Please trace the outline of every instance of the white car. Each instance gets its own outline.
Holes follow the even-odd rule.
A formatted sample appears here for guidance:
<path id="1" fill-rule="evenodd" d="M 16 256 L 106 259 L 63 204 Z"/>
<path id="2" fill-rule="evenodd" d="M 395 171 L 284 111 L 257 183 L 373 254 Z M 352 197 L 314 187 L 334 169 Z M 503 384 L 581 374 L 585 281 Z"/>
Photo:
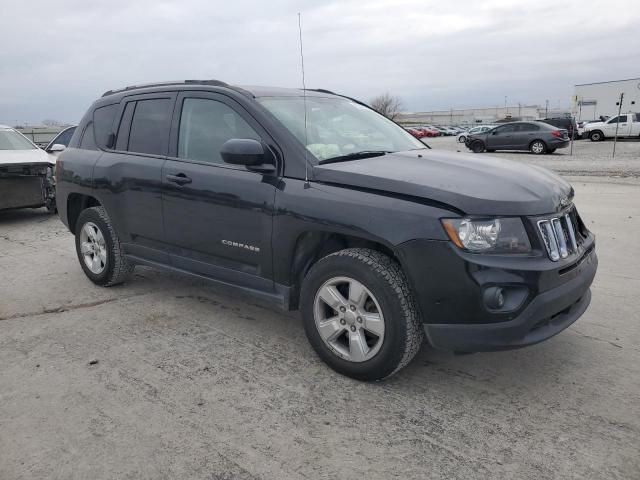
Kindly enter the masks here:
<path id="1" fill-rule="evenodd" d="M 468 131 L 464 131 L 457 135 L 457 141 L 461 143 L 465 143 L 468 136 L 473 134 L 482 133 L 491 129 L 495 127 L 495 125 L 481 125 L 470 128 Z"/>
<path id="2" fill-rule="evenodd" d="M 608 138 L 612 138 L 616 136 L 616 129 L 618 138 L 631 137 L 640 137 L 640 113 L 625 113 L 602 122 L 593 122 L 589 123 L 584 126 L 583 137 L 587 137 L 592 141 L 601 141 Z"/>
<path id="3" fill-rule="evenodd" d="M 54 177 L 55 159 L 20 133 L 11 127 L 0 125 L 0 210 L 19 208 L 36 208 L 45 206 L 51 211 L 55 211 L 55 181 Z"/>
<path id="4" fill-rule="evenodd" d="M 76 125 L 73 125 L 66 128 L 56 135 L 49 143 L 44 150 L 55 158 L 68 146 L 71 139 L 76 129 Z"/>

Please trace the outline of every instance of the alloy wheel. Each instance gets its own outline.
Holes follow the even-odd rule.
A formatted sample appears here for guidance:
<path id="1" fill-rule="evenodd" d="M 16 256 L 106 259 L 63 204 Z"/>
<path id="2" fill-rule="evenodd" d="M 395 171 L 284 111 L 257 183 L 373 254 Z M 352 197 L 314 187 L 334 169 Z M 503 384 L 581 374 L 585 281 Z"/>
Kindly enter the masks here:
<path id="1" fill-rule="evenodd" d="M 97 275 L 103 272 L 106 267 L 107 260 L 106 245 L 104 237 L 100 229 L 92 222 L 86 222 L 80 232 L 80 245 L 81 251 L 85 264 L 90 271 Z"/>
<path id="2" fill-rule="evenodd" d="M 371 292 L 361 282 L 349 277 L 336 277 L 328 280 L 317 291 L 314 302 L 314 318 L 317 330 L 324 343 L 338 356 L 348 361 L 357 363 L 366 361 L 374 357 L 379 351 L 384 341 L 385 327 L 384 317 L 378 301 Z"/>

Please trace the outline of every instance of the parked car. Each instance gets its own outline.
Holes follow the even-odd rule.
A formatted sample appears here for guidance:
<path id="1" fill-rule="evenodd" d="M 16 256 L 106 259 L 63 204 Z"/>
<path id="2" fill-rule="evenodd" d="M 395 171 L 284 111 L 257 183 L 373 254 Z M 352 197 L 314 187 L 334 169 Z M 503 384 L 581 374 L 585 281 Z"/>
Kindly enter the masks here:
<path id="1" fill-rule="evenodd" d="M 68 146 L 71 139 L 76 130 L 76 126 L 70 126 L 61 131 L 57 136 L 50 141 L 47 145 L 44 150 L 55 158 Z"/>
<path id="2" fill-rule="evenodd" d="M 472 128 L 467 131 L 463 130 L 457 137 L 457 141 L 461 143 L 465 143 L 468 136 L 478 133 L 482 133 L 487 131 L 495 127 L 495 125 L 480 125 Z"/>
<path id="3" fill-rule="evenodd" d="M 556 149 L 567 147 L 570 142 L 567 130 L 557 128 L 543 122 L 532 121 L 528 122 L 513 122 L 501 125 L 485 132 L 468 135 L 465 145 L 474 152 L 479 153 L 486 151 L 491 152 L 499 150 L 527 150 L 535 154 L 553 153 Z"/>
<path id="4" fill-rule="evenodd" d="M 619 138 L 640 137 L 640 113 L 626 113 L 612 118 L 603 122 L 595 122 L 585 125 L 583 133 L 586 136 L 592 141 L 601 141 L 610 138 L 615 138 L 617 129 L 617 135 Z"/>
<path id="5" fill-rule="evenodd" d="M 600 122 L 603 121 L 599 119 L 597 120 L 583 120 L 579 122 L 577 122 L 577 138 L 587 138 L 584 134 L 584 129 L 586 125 L 590 123 Z"/>
<path id="6" fill-rule="evenodd" d="M 547 123 L 554 126 L 558 128 L 567 130 L 569 138 L 571 139 L 575 131 L 577 136 L 577 126 L 575 120 L 576 119 L 564 117 L 560 117 L 556 118 L 547 118 L 540 121 Z"/>
<path id="7" fill-rule="evenodd" d="M 326 91 L 269 88 L 232 86 L 218 81 L 188 81 L 108 91 L 88 109 L 68 147 L 57 160 L 59 216 L 74 235 L 79 264 L 91 282 L 108 287 L 125 281 L 135 265 L 147 265 L 210 280 L 288 309 L 299 309 L 308 339 L 319 356 L 337 372 L 362 380 L 378 380 L 401 370 L 419 350 L 425 334 L 431 346 L 459 352 L 500 350 L 534 344 L 554 336 L 577 320 L 590 304 L 590 286 L 597 268 L 594 238 L 575 209 L 571 184 L 548 170 L 503 160 L 432 150 L 361 102 Z M 295 329 L 288 340 L 300 341 Z"/>
<path id="8" fill-rule="evenodd" d="M 419 129 L 424 132 L 426 137 L 435 137 L 440 136 L 440 132 L 434 128 L 430 126 L 420 126 Z"/>
<path id="9" fill-rule="evenodd" d="M 55 162 L 41 149 L 23 135 L 11 127 L 0 125 L 0 210 L 19 208 L 36 208 L 45 206 L 51 211 L 55 211 L 55 185 L 53 177 L 53 166 Z"/>
<path id="10" fill-rule="evenodd" d="M 424 138 L 429 136 L 425 130 L 414 127 L 405 127 L 405 130 L 411 134 L 413 136 L 418 139 Z"/>

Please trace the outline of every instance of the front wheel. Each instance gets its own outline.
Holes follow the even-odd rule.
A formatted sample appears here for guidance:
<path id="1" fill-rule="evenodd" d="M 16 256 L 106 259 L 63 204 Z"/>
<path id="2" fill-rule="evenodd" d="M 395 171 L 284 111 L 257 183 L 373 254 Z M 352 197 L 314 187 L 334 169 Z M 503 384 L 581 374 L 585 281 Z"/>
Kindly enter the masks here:
<path id="1" fill-rule="evenodd" d="M 483 142 L 479 140 L 475 140 L 471 145 L 471 150 L 475 153 L 480 153 L 484 152 L 485 148 L 485 146 Z"/>
<path id="2" fill-rule="evenodd" d="M 458 138 L 458 142 L 460 143 L 464 143 L 466 142 L 466 138 L 465 136 L 461 136 Z"/>
<path id="3" fill-rule="evenodd" d="M 93 283 L 103 286 L 111 286 L 124 282 L 133 269 L 133 265 L 130 264 L 124 255 L 119 239 L 104 208 L 99 206 L 88 208 L 81 212 L 76 224 L 75 240 L 77 255 L 83 270 L 87 276 Z"/>
<path id="4" fill-rule="evenodd" d="M 592 142 L 596 142 L 604 140 L 604 135 L 599 131 L 592 131 L 589 136 L 589 138 Z"/>
<path id="5" fill-rule="evenodd" d="M 539 140 L 534 140 L 531 144 L 529 149 L 531 153 L 536 154 L 536 155 L 543 154 L 545 153 L 547 149 L 546 145 L 543 141 Z"/>
<path id="6" fill-rule="evenodd" d="M 321 359 L 337 372 L 359 380 L 370 381 L 380 380 L 395 373 L 408 364 L 418 351 L 422 343 L 423 333 L 415 303 L 404 275 L 397 262 L 377 251 L 360 248 L 349 248 L 324 257 L 314 265 L 304 279 L 301 291 L 301 308 L 305 331 L 311 344 Z"/>

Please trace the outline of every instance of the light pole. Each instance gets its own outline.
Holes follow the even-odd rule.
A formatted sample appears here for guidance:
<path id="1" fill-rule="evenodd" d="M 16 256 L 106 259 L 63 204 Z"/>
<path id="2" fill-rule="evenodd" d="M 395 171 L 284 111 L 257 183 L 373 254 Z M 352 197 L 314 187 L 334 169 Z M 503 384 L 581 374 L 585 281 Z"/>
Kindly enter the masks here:
<path id="1" fill-rule="evenodd" d="M 618 114 L 614 139 L 613 151 L 612 158 L 616 157 L 615 156 L 616 147 L 618 132 L 619 125 L 620 121 L 620 117 L 624 95 L 625 94 L 621 92 L 619 102 L 617 102 L 618 107 L 619 105 Z"/>
<path id="2" fill-rule="evenodd" d="M 548 118 L 548 108 L 549 102 L 548 98 L 545 102 L 545 118 Z"/>

